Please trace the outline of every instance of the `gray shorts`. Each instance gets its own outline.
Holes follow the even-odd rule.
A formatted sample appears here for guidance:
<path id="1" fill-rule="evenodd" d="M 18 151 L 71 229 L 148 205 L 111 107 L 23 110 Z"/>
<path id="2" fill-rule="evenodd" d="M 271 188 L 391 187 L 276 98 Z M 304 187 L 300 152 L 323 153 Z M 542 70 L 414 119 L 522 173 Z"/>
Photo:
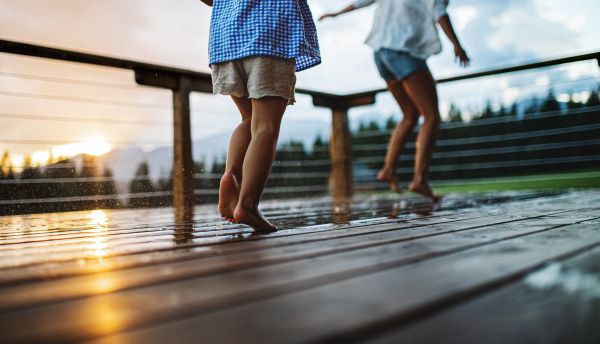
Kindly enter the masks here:
<path id="1" fill-rule="evenodd" d="M 258 56 L 251 56 L 235 60 L 217 63 L 212 64 L 213 93 L 217 94 L 230 95 L 242 98 L 246 97 L 255 99 L 267 96 L 274 96 L 281 97 L 288 100 L 288 104 L 293 104 L 295 100 L 295 85 L 296 81 L 295 70 L 296 65 L 295 58 L 283 58 L 262 55 Z"/>

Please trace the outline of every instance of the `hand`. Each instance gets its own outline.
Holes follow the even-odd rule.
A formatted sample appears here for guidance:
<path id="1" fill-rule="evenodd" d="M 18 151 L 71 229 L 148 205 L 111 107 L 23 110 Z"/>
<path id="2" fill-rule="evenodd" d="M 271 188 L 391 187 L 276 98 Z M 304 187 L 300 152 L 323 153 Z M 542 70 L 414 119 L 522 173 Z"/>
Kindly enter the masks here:
<path id="1" fill-rule="evenodd" d="M 460 66 L 465 67 L 469 66 L 470 60 L 463 48 L 459 45 L 456 45 L 454 50 L 455 54 L 455 60 L 459 61 Z"/>
<path id="2" fill-rule="evenodd" d="M 332 18 L 337 16 L 337 14 L 333 14 L 334 13 L 330 14 L 326 14 L 321 16 L 318 20 L 321 21 L 326 18 L 331 17 L 332 17 Z"/>

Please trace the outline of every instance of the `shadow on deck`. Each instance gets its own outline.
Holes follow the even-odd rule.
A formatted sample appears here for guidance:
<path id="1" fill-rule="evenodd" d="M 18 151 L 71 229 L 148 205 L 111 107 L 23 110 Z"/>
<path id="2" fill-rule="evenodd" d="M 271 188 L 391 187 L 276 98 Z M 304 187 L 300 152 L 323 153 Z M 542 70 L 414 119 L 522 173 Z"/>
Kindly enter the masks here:
<path id="1" fill-rule="evenodd" d="M 523 192 L 477 195 L 449 195 L 438 206 L 421 199 L 384 196 L 356 197 L 351 205 L 333 205 L 330 198 L 273 202 L 265 202 L 263 212 L 283 229 L 270 235 L 254 235 L 248 227 L 223 223 L 213 206 L 196 207 L 193 221 L 175 224 L 172 208 L 81 212 L 0 217 L 0 343 L 60 343 L 78 341 L 105 343 L 343 343 L 355 342 L 382 343 L 416 342 L 475 343 L 537 342 L 550 343 L 596 343 L 600 341 L 600 190 L 561 192 Z"/>

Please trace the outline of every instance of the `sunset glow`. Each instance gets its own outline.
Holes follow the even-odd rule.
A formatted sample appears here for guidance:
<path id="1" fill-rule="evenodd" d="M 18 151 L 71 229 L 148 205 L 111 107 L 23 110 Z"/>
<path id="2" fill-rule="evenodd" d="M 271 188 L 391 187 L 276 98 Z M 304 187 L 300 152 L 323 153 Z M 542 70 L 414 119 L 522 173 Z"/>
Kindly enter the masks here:
<path id="1" fill-rule="evenodd" d="M 90 155 L 97 156 L 107 153 L 111 150 L 111 146 L 105 141 L 103 137 L 98 136 L 87 140 L 83 142 L 53 147 L 52 152 L 53 156 L 58 157 L 72 157 L 81 154 L 86 154 Z"/>
<path id="2" fill-rule="evenodd" d="M 83 142 L 57 146 L 55 146 L 48 150 L 32 152 L 30 156 L 30 164 L 33 166 L 42 166 L 47 164 L 51 156 L 55 159 L 67 159 L 82 154 L 86 154 L 94 156 L 98 156 L 107 153 L 111 151 L 111 145 L 107 143 L 103 137 L 98 136 L 89 139 Z M 26 160 L 24 155 L 18 154 L 10 156 L 10 162 L 16 172 L 20 172 L 25 166 Z"/>

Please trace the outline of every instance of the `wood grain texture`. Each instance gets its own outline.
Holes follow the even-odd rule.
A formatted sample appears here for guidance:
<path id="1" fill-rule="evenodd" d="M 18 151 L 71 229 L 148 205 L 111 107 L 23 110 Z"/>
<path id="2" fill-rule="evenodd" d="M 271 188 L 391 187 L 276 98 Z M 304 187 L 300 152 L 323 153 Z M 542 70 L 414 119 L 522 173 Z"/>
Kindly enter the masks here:
<path id="1" fill-rule="evenodd" d="M 213 240 L 218 230 L 200 225 L 200 221 L 183 233 L 175 226 L 168 225 L 159 230 L 132 222 L 132 232 L 118 224 L 98 241 L 116 252 L 96 260 L 96 265 L 77 267 L 73 259 L 94 237 L 70 227 L 61 239 L 60 231 L 31 229 L 32 238 L 9 229 L 0 239 L 0 260 L 6 267 L 0 271 L 12 272 L 0 285 L 0 343 L 58 343 L 83 341 L 107 343 L 312 343 L 363 342 L 390 343 L 444 338 L 440 343 L 485 338 L 485 333 L 505 333 L 497 327 L 507 322 L 515 309 L 521 316 L 510 341 L 550 338 L 528 328 L 543 330 L 559 318 L 555 307 L 562 307 L 573 314 L 572 319 L 556 327 L 583 342 L 597 337 L 594 330 L 582 330 L 580 324 L 590 324 L 597 319 L 597 303 L 583 303 L 595 292 L 568 294 L 559 285 L 551 290 L 532 290 L 525 278 L 557 263 L 566 271 L 577 271 L 589 281 L 599 281 L 597 257 L 600 253 L 600 191 L 577 191 L 545 197 L 509 200 L 464 209 L 444 210 L 426 215 L 409 215 L 285 230 L 271 235 L 253 236 L 237 226 L 222 231 L 235 234 Z M 461 321 L 475 329 L 468 335 L 450 328 Z M 20 275 L 13 272 L 18 268 L 19 252 L 24 252 L 28 259 Z M 298 213 L 288 212 L 287 216 L 296 217 L 313 211 L 300 206 Z M 192 236 L 183 244 L 176 244 L 177 236 Z M 163 214 L 147 212 L 148 218 L 164 219 Z M 284 219 L 286 211 L 272 210 Z M 11 260 L 18 264 L 9 268 Z"/>

